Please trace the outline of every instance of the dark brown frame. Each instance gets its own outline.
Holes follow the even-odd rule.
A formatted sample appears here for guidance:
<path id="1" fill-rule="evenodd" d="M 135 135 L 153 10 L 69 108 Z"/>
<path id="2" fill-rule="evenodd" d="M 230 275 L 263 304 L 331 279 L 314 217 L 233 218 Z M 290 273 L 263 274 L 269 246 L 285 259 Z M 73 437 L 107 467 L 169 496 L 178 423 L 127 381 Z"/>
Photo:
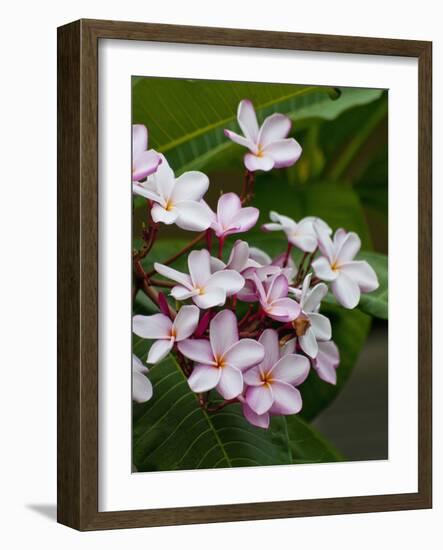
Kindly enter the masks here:
<path id="1" fill-rule="evenodd" d="M 80 20 L 58 28 L 58 372 L 58 522 L 80 530 L 90 530 L 292 517 L 428 508 L 432 507 L 432 369 L 432 304 L 432 218 L 432 105 L 432 42 L 307 34 L 91 20 Z M 180 508 L 109 512 L 98 512 L 98 335 L 97 270 L 98 244 L 97 221 L 98 193 L 97 183 L 98 137 L 97 115 L 98 111 L 98 43 L 99 39 L 117 39 L 281 49 L 412 57 L 418 58 L 419 72 L 419 193 L 418 197 L 419 223 L 419 391 L 418 489 L 417 493 Z"/>

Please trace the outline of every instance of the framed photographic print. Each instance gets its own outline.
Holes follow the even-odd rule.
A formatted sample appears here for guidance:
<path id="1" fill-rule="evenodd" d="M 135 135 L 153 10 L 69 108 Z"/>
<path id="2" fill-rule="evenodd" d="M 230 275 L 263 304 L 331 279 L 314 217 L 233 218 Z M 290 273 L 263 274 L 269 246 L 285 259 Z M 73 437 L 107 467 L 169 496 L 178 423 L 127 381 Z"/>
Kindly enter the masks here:
<path id="1" fill-rule="evenodd" d="M 431 42 L 81 20 L 58 29 L 58 521 L 76 529 L 87 530 L 427 508 L 432 507 L 431 456 Z"/>

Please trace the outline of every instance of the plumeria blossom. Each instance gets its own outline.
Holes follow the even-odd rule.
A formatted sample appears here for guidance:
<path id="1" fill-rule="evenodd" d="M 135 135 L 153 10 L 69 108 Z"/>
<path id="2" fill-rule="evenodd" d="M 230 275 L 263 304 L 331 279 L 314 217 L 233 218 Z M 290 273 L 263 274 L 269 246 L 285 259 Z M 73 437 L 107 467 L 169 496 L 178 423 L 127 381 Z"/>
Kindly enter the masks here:
<path id="1" fill-rule="evenodd" d="M 150 371 L 140 360 L 137 356 L 133 354 L 132 365 L 132 399 L 138 403 L 142 403 L 150 400 L 153 394 L 152 382 L 145 375 Z"/>
<path id="2" fill-rule="evenodd" d="M 293 288 L 289 290 L 296 295 L 299 300 L 301 311 L 298 317 L 292 322 L 301 348 L 306 354 L 312 358 L 316 358 L 318 351 L 318 341 L 326 341 L 331 339 L 332 332 L 330 320 L 322 314 L 318 313 L 321 301 L 326 295 L 328 291 L 327 285 L 323 283 L 319 283 L 312 288 L 310 286 L 312 274 L 310 273 L 305 277 L 301 291 Z"/>
<path id="3" fill-rule="evenodd" d="M 155 172 L 162 161 L 162 157 L 154 150 L 148 150 L 148 130 L 144 125 L 138 124 L 134 124 L 132 127 L 132 180 L 135 182 L 139 182 Z"/>
<path id="4" fill-rule="evenodd" d="M 138 182 L 133 182 L 133 192 L 154 202 L 151 211 L 151 215 L 154 222 L 161 222 L 167 225 L 175 224 L 182 229 L 192 231 L 201 231 L 207 229 L 212 221 L 211 214 L 206 205 L 200 202 L 209 185 L 209 178 L 201 172 L 195 171 L 187 172 L 176 178 L 166 159 L 161 155 L 162 161 L 155 173 L 149 177 L 147 181 L 142 183 Z"/>
<path id="5" fill-rule="evenodd" d="M 161 313 L 148 316 L 138 315 L 134 316 L 133 321 L 133 331 L 136 335 L 146 339 L 155 339 L 156 341 L 151 347 L 148 354 L 147 363 L 157 363 L 167 356 L 172 349 L 175 342 L 179 342 L 190 337 L 196 329 L 199 321 L 199 309 L 193 305 L 184 305 L 178 312 L 173 322 L 168 315 Z"/>
<path id="6" fill-rule="evenodd" d="M 268 171 L 274 168 L 288 167 L 296 163 L 302 152 L 302 148 L 294 138 L 287 138 L 292 126 L 291 120 L 285 115 L 278 113 L 273 114 L 267 117 L 259 129 L 256 114 L 251 100 L 244 99 L 239 104 L 237 114 L 238 123 L 243 133 L 243 136 L 225 128 L 225 135 L 234 142 L 247 148 L 251 151 L 245 155 L 244 162 L 247 169 L 251 172 L 258 170 Z"/>
<path id="7" fill-rule="evenodd" d="M 367 261 L 355 261 L 354 258 L 361 248 L 361 241 L 357 234 L 353 232 L 348 233 L 341 228 L 336 231 L 332 240 L 328 234 L 323 230 L 321 226 L 315 223 L 314 225 L 317 233 L 319 246 L 322 256 L 313 261 L 312 266 L 317 277 L 325 281 L 331 282 L 331 289 L 338 302 L 345 308 L 352 309 L 358 305 L 360 298 L 361 292 L 371 292 L 377 289 L 379 285 L 376 273 Z"/>
<path id="8" fill-rule="evenodd" d="M 228 261 L 226 264 L 219 258 L 211 257 L 211 270 L 214 272 L 226 269 L 231 269 L 241 273 L 248 268 L 260 267 L 260 264 L 250 257 L 250 249 L 247 241 L 237 240 L 234 244 L 231 250 Z"/>
<path id="9" fill-rule="evenodd" d="M 204 339 L 189 339 L 178 343 L 178 349 L 183 355 L 196 363 L 188 380 L 190 388 L 197 393 L 208 391 L 215 388 L 226 399 L 236 398 L 243 390 L 243 371 L 261 362 L 265 354 L 264 346 L 255 340 L 249 338 L 239 339 L 236 315 L 231 310 L 221 310 L 210 323 L 209 332 L 209 341 Z"/>
<path id="10" fill-rule="evenodd" d="M 271 210 L 270 215 L 271 223 L 266 223 L 261 228 L 266 231 L 284 231 L 287 237 L 288 242 L 305 252 L 311 253 L 316 250 L 318 243 L 317 235 L 313 225 L 315 221 L 327 235 L 332 233 L 331 229 L 323 220 L 310 216 L 304 218 L 297 222 L 290 218 Z"/>
<path id="11" fill-rule="evenodd" d="M 295 320 L 300 313 L 300 305 L 294 300 L 287 298 L 289 286 L 287 278 L 282 274 L 275 275 L 269 278 L 264 282 L 260 281 L 256 273 L 253 277 L 255 283 L 257 295 L 262 308 L 268 317 L 281 322 L 287 322 Z"/>
<path id="12" fill-rule="evenodd" d="M 243 207 L 240 199 L 238 195 L 234 193 L 227 193 L 220 196 L 218 201 L 216 214 L 207 209 L 212 215 L 211 227 L 218 238 L 225 238 L 229 235 L 246 232 L 256 224 L 259 214 L 259 210 L 254 207 Z"/>
<path id="13" fill-rule="evenodd" d="M 336 386 L 337 378 L 336 370 L 340 360 L 339 351 L 335 343 L 331 339 L 330 341 L 318 343 L 318 353 L 315 359 L 312 363 L 319 377 L 326 382 Z"/>
<path id="14" fill-rule="evenodd" d="M 245 392 L 243 408 L 246 418 L 254 424 L 258 419 L 250 415 L 250 411 L 260 416 L 267 413 L 268 417 L 264 419 L 266 425 L 269 425 L 269 414 L 289 415 L 299 413 L 302 407 L 302 400 L 299 390 L 295 387 L 301 384 L 308 375 L 310 367 L 309 360 L 304 356 L 291 353 L 281 354 L 278 335 L 275 330 L 266 329 L 258 339 L 265 349 L 265 355 L 261 363 L 245 372 L 244 378 L 247 388 Z"/>
<path id="15" fill-rule="evenodd" d="M 244 286 L 244 278 L 236 271 L 229 269 L 222 270 L 212 273 L 211 268 L 211 257 L 208 251 L 204 249 L 202 250 L 193 250 L 188 257 L 188 261 L 189 275 L 162 264 L 156 263 L 154 265 L 155 270 L 160 274 L 178 283 L 172 290 L 171 294 L 175 299 L 180 301 L 191 298 L 197 306 L 203 309 L 224 305 L 226 297 L 237 293 Z"/>

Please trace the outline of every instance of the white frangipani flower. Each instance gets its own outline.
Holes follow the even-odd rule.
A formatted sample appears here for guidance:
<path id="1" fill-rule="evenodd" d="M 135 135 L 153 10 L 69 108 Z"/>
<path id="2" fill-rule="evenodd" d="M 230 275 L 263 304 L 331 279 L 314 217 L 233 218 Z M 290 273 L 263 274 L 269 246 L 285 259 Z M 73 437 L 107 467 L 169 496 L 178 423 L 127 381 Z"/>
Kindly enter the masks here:
<path id="1" fill-rule="evenodd" d="M 154 268 L 160 274 L 178 283 L 172 290 L 171 294 L 175 299 L 181 301 L 191 297 L 195 304 L 202 309 L 206 309 L 225 304 L 226 297 L 237 293 L 244 285 L 244 278 L 236 271 L 229 269 L 223 269 L 212 274 L 211 265 L 211 256 L 207 250 L 203 249 L 198 251 L 194 250 L 188 255 L 188 261 L 189 275 L 178 271 L 163 264 L 155 263 Z"/>
<path id="2" fill-rule="evenodd" d="M 332 229 L 321 219 L 310 216 L 304 218 L 297 222 L 290 218 L 271 210 L 270 217 L 273 223 L 266 223 L 261 228 L 266 231 L 284 231 L 289 242 L 304 252 L 313 253 L 316 249 L 318 244 L 317 235 L 313 225 L 315 221 L 323 228 L 321 229 L 331 235 Z"/>
<path id="3" fill-rule="evenodd" d="M 156 341 L 151 347 L 148 354 L 147 363 L 157 363 L 167 356 L 172 349 L 175 342 L 179 342 L 191 336 L 197 327 L 199 320 L 199 309 L 193 305 L 184 305 L 178 312 L 173 322 L 167 315 L 160 313 L 148 316 L 140 315 L 133 316 L 133 332 L 142 338 L 149 339 L 155 339 Z"/>
<path id="4" fill-rule="evenodd" d="M 300 346 L 305 353 L 312 358 L 316 358 L 318 351 L 318 341 L 326 341 L 330 340 L 332 334 L 330 321 L 325 315 L 318 313 L 321 301 L 329 291 L 327 285 L 323 283 L 319 283 L 311 289 L 310 284 L 312 274 L 308 274 L 304 279 L 302 289 L 290 288 L 290 291 L 296 296 L 300 303 L 301 311 L 299 315 L 293 322 L 293 324 Z"/>
<path id="5" fill-rule="evenodd" d="M 360 298 L 361 292 L 371 292 L 377 289 L 379 285 L 377 275 L 371 266 L 365 261 L 355 261 L 354 258 L 361 248 L 361 241 L 357 234 L 353 232 L 348 233 L 341 228 L 336 231 L 332 240 L 320 225 L 314 224 L 317 233 L 319 248 L 323 256 L 314 260 L 312 266 L 318 278 L 331 283 L 331 289 L 338 302 L 345 308 L 352 309 L 358 305 Z"/>
<path id="6" fill-rule="evenodd" d="M 133 192 L 154 202 L 151 211 L 152 218 L 156 223 L 161 222 L 169 225 L 174 223 L 182 229 L 192 231 L 201 231 L 207 229 L 212 222 L 212 216 L 206 205 L 200 202 L 209 187 L 209 179 L 204 173 L 196 171 L 187 172 L 176 178 L 165 157 L 161 155 L 162 161 L 155 173 L 148 177 L 147 182 L 133 182 Z"/>

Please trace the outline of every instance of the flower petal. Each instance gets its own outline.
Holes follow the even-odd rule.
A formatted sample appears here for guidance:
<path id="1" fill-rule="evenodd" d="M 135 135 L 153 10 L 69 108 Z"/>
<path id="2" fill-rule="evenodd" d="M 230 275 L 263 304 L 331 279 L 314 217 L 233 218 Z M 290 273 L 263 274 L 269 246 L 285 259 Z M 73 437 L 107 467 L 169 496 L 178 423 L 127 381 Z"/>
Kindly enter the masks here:
<path id="1" fill-rule="evenodd" d="M 199 320 L 199 310 L 196 306 L 192 305 L 186 305 L 181 307 L 176 316 L 173 323 L 173 328 L 175 332 L 175 338 L 177 342 L 189 338 L 193 334 L 197 327 Z"/>
<path id="2" fill-rule="evenodd" d="M 242 393 L 243 389 L 243 377 L 241 372 L 237 368 L 230 366 L 225 366 L 224 368 L 220 369 L 221 371 L 220 379 L 216 388 L 223 398 L 228 400 L 236 397 Z"/>
<path id="3" fill-rule="evenodd" d="M 154 269 L 161 275 L 176 282 L 189 289 L 189 290 L 193 290 L 191 279 L 189 275 L 178 271 L 168 266 L 155 262 L 154 265 Z"/>
<path id="4" fill-rule="evenodd" d="M 188 380 L 188 383 L 191 390 L 197 393 L 208 391 L 216 387 L 219 382 L 221 374 L 221 370 L 217 367 L 212 366 L 208 365 L 195 365 L 193 370 Z"/>
<path id="5" fill-rule="evenodd" d="M 201 363 L 207 365 L 215 365 L 215 363 L 211 347 L 209 341 L 204 339 L 189 339 L 181 341 L 177 344 L 179 351 L 186 357 L 198 363 Z"/>
<path id="6" fill-rule="evenodd" d="M 193 288 L 190 290 L 180 285 L 179 285 L 172 287 L 171 293 L 170 293 L 173 298 L 179 301 L 182 301 L 190 298 L 195 296 L 199 294 L 199 289 L 195 289 Z"/>
<path id="7" fill-rule="evenodd" d="M 132 124 L 132 155 L 134 159 L 147 149 L 148 145 L 148 131 L 145 125 L 139 124 Z"/>
<path id="8" fill-rule="evenodd" d="M 150 316 L 138 315 L 133 316 L 133 331 L 138 337 L 149 339 L 153 339 L 170 338 L 171 334 L 172 322 L 170 318 L 161 313 L 158 313 Z"/>
<path id="9" fill-rule="evenodd" d="M 247 169 L 251 172 L 257 171 L 258 170 L 267 171 L 271 170 L 274 166 L 275 162 L 271 156 L 264 155 L 262 156 L 258 156 L 252 153 L 247 153 L 244 157 L 244 163 Z"/>
<path id="10" fill-rule="evenodd" d="M 272 158 L 274 162 L 274 168 L 282 168 L 291 166 L 298 161 L 302 153 L 302 148 L 296 140 L 291 138 L 276 141 L 266 146 L 263 152 L 264 156 Z"/>
<path id="11" fill-rule="evenodd" d="M 153 180 L 156 187 L 158 193 L 165 201 L 169 200 L 175 185 L 175 178 L 174 173 L 169 164 L 166 158 L 161 153 L 161 162 L 158 167 L 155 173 L 151 176 Z"/>
<path id="12" fill-rule="evenodd" d="M 259 367 L 254 367 L 247 370 L 243 373 L 244 382 L 248 385 L 253 386 L 258 386 L 263 384 L 262 375 L 261 371 Z"/>
<path id="13" fill-rule="evenodd" d="M 304 311 L 308 313 L 317 311 L 323 298 L 325 297 L 328 291 L 327 285 L 323 283 L 319 283 L 309 291 L 304 299 L 302 307 Z"/>
<path id="14" fill-rule="evenodd" d="M 245 338 L 240 340 L 229 348 L 224 354 L 223 359 L 227 365 L 233 366 L 240 370 L 243 370 L 258 364 L 263 360 L 265 351 L 263 345 L 255 340 L 249 338 Z"/>
<path id="15" fill-rule="evenodd" d="M 274 276 L 270 283 L 269 287 L 267 291 L 267 302 L 271 303 L 276 300 L 287 296 L 288 292 L 288 281 L 286 277 L 282 274 Z"/>
<path id="16" fill-rule="evenodd" d="M 271 407 L 274 401 L 273 392 L 270 386 L 266 384 L 267 385 L 255 386 L 249 386 L 246 391 L 245 398 L 247 404 L 256 414 L 260 415 L 266 413 Z"/>
<path id="17" fill-rule="evenodd" d="M 152 150 L 148 150 L 141 153 L 136 157 L 134 158 L 132 168 L 132 179 L 136 181 L 141 180 L 154 173 L 155 173 L 162 160 L 160 156 L 156 151 Z"/>
<path id="18" fill-rule="evenodd" d="M 280 350 L 278 334 L 276 330 L 270 329 L 264 330 L 259 339 L 259 343 L 263 344 L 264 350 L 264 357 L 260 365 L 261 368 L 266 372 L 270 370 L 276 364 L 279 359 Z"/>
<path id="19" fill-rule="evenodd" d="M 269 317 L 282 322 L 288 322 L 293 320 L 297 318 L 300 313 L 300 305 L 295 301 L 289 298 L 281 298 L 273 302 L 270 307 L 266 309 L 266 312 Z"/>
<path id="20" fill-rule="evenodd" d="M 322 341 L 326 341 L 330 339 L 332 335 L 332 332 L 330 320 L 325 316 L 321 314 L 317 313 L 309 313 L 308 317 L 311 324 L 311 328 L 314 333 L 315 339 Z"/>
<path id="21" fill-rule="evenodd" d="M 340 246 L 336 252 L 336 261 L 340 264 L 353 260 L 355 256 L 361 248 L 361 241 L 358 235 L 353 232 L 349 232 L 343 239 Z"/>
<path id="22" fill-rule="evenodd" d="M 209 279 L 206 283 L 205 288 L 206 293 L 215 289 L 222 289 L 228 297 L 236 293 L 243 288 L 245 281 L 242 275 L 241 275 L 236 271 L 230 269 L 226 269 L 212 274 Z"/>
<path id="23" fill-rule="evenodd" d="M 133 183 L 133 193 L 140 196 L 158 203 L 163 203 L 163 199 L 156 193 L 154 186 L 147 187 L 146 184 L 148 182 L 139 183 L 135 181 Z"/>
<path id="24" fill-rule="evenodd" d="M 189 272 L 194 286 L 203 288 L 211 277 L 210 255 L 207 249 L 203 249 L 201 250 L 195 250 L 191 251 L 188 257 L 188 264 Z"/>
<path id="25" fill-rule="evenodd" d="M 175 180 L 175 186 L 171 196 L 171 198 L 174 203 L 186 200 L 187 201 L 200 201 L 206 192 L 209 186 L 209 180 L 206 174 L 199 171 L 190 171 L 184 173 Z"/>
<path id="26" fill-rule="evenodd" d="M 358 305 L 360 298 L 360 290 L 358 284 L 345 273 L 340 270 L 339 276 L 332 282 L 331 287 L 334 295 L 339 303 L 345 308 L 352 309 Z"/>
<path id="27" fill-rule="evenodd" d="M 238 333 L 237 320 L 235 314 L 230 310 L 224 310 L 217 313 L 210 323 L 210 341 L 214 357 L 221 358 L 230 347 L 237 342 L 239 338 Z"/>
<path id="28" fill-rule="evenodd" d="M 255 150 L 256 148 L 255 144 L 253 142 L 246 138 L 230 130 L 226 129 L 224 131 L 225 136 L 232 140 L 234 142 L 251 150 Z"/>
<path id="29" fill-rule="evenodd" d="M 164 207 L 159 204 L 154 204 L 151 210 L 151 214 L 153 221 L 157 223 L 161 222 L 167 225 L 170 225 L 177 221 L 178 215 L 178 209 L 174 208 L 170 210 L 166 210 Z"/>
<path id="30" fill-rule="evenodd" d="M 245 401 L 242 404 L 242 411 L 245 418 L 248 422 L 254 426 L 265 429 L 269 428 L 270 421 L 270 417 L 269 413 L 265 413 L 261 415 L 257 415 L 248 405 Z"/>
<path id="31" fill-rule="evenodd" d="M 231 224 L 235 225 L 231 229 L 226 232 L 227 235 L 234 233 L 242 233 L 247 231 L 253 227 L 257 222 L 259 215 L 259 210 L 254 207 L 245 207 L 236 213 L 232 220 Z"/>
<path id="32" fill-rule="evenodd" d="M 317 247 L 317 239 L 314 235 L 304 234 L 300 234 L 296 234 L 288 237 L 288 241 L 302 251 L 312 253 Z"/>
<path id="33" fill-rule="evenodd" d="M 202 203 L 193 201 L 181 201 L 176 204 L 175 209 L 177 213 L 176 225 L 182 229 L 190 231 L 202 231 L 208 228 L 213 221 L 213 216 L 210 210 Z"/>
<path id="34" fill-rule="evenodd" d="M 203 294 L 198 294 L 193 296 L 193 301 L 199 308 L 203 309 L 207 309 L 212 307 L 221 306 L 225 304 L 226 298 L 226 293 L 223 289 L 218 287 L 215 287 L 210 289 L 206 288 Z"/>
<path id="35" fill-rule="evenodd" d="M 166 340 L 158 340 L 153 343 L 150 349 L 148 354 L 147 363 L 153 364 L 157 363 L 166 357 L 173 347 L 173 342 L 171 338 Z"/>
<path id="36" fill-rule="evenodd" d="M 247 99 L 245 99 L 239 102 L 237 113 L 237 117 L 239 125 L 243 133 L 246 138 L 254 143 L 257 143 L 258 136 L 259 132 L 259 128 L 257 120 L 256 115 L 252 102 Z"/>
<path id="37" fill-rule="evenodd" d="M 338 276 L 338 272 L 332 270 L 329 260 L 325 257 L 319 257 L 312 262 L 312 267 L 314 270 L 316 276 L 321 279 L 327 281 L 334 281 Z"/>
<path id="38" fill-rule="evenodd" d="M 302 408 L 302 399 L 299 390 L 291 385 L 284 382 L 274 382 L 272 385 L 272 390 L 274 398 L 274 403 L 272 407 L 272 411 L 278 414 L 285 415 L 295 414 L 299 413 Z"/>
<path id="39" fill-rule="evenodd" d="M 339 363 L 340 358 L 338 349 L 336 345 L 333 341 L 319 342 L 319 351 L 313 365 L 319 377 L 323 380 L 331 384 L 335 385 L 337 381 L 336 369 Z"/>
<path id="40" fill-rule="evenodd" d="M 147 401 L 152 398 L 153 393 L 153 389 L 151 381 L 145 376 L 148 370 L 141 362 L 139 358 L 133 355 L 132 387 L 132 399 L 138 403 L 142 403 Z"/>
<path id="41" fill-rule="evenodd" d="M 265 119 L 260 129 L 258 137 L 258 143 L 262 150 L 271 145 L 274 141 L 283 140 L 287 136 L 290 131 L 292 124 L 290 118 L 285 115 L 278 113 L 274 113 Z"/>
<path id="42" fill-rule="evenodd" d="M 378 278 L 375 272 L 368 262 L 364 261 L 352 261 L 340 265 L 340 272 L 344 273 L 356 282 L 362 292 L 371 292 L 377 289 L 379 286 Z"/>
<path id="43" fill-rule="evenodd" d="M 247 242 L 239 240 L 237 240 L 234 244 L 230 254 L 227 266 L 229 270 L 230 269 L 240 272 L 246 267 L 247 262 L 249 258 L 249 246 Z"/>
<path id="44" fill-rule="evenodd" d="M 315 220 L 313 226 L 317 236 L 318 245 L 321 252 L 327 259 L 331 265 L 335 260 L 335 248 L 329 235 L 329 231 L 326 229 L 325 224 Z"/>
<path id="45" fill-rule="evenodd" d="M 314 331 L 309 327 L 303 336 L 300 336 L 298 340 L 301 348 L 309 357 L 314 358 L 317 356 L 318 350 L 318 346 Z"/>
<path id="46" fill-rule="evenodd" d="M 271 263 L 272 261 L 271 257 L 265 252 L 262 250 L 258 248 L 254 247 L 250 247 L 249 250 L 249 258 L 254 261 L 255 261 L 261 265 L 267 265 Z"/>
<path id="47" fill-rule="evenodd" d="M 289 354 L 282 357 L 274 366 L 271 371 L 273 379 L 295 385 L 299 385 L 305 381 L 309 373 L 310 367 L 310 361 L 304 356 L 296 354 Z"/>
<path id="48" fill-rule="evenodd" d="M 221 227 L 223 231 L 230 227 L 232 225 L 232 221 L 234 217 L 241 208 L 241 201 L 239 197 L 236 193 L 226 193 L 220 196 L 217 205 L 217 222 Z"/>

